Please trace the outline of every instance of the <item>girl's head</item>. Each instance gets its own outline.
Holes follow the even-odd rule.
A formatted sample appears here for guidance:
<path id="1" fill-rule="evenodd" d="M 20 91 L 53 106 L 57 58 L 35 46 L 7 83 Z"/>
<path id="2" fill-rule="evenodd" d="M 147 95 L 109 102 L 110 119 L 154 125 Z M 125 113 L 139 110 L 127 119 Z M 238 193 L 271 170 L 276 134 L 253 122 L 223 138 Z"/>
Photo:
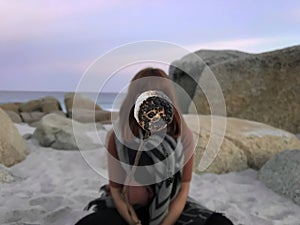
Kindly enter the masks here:
<path id="1" fill-rule="evenodd" d="M 134 136 L 138 136 L 138 134 L 140 127 L 134 117 L 134 110 L 135 102 L 139 95 L 145 91 L 154 90 L 160 91 L 167 95 L 172 102 L 173 106 L 174 117 L 172 123 L 168 125 L 167 132 L 170 136 L 176 137 L 181 134 L 181 120 L 180 115 L 178 111 L 176 102 L 174 89 L 173 84 L 166 73 L 162 70 L 157 68 L 145 68 L 137 73 L 133 78 L 129 86 L 127 95 L 124 100 L 119 112 L 120 120 L 120 127 L 124 140 L 130 140 Z"/>

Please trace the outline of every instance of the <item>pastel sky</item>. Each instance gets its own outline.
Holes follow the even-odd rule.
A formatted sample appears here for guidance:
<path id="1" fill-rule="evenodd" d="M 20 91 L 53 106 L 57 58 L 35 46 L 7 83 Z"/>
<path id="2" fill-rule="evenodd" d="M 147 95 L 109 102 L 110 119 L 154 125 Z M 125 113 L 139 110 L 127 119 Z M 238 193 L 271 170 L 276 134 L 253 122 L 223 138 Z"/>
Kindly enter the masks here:
<path id="1" fill-rule="evenodd" d="M 130 1 L 112 0 L 108 1 L 100 0 L 76 0 L 72 1 L 50 0 L 39 1 L 35 0 L 20 1 L 16 0 L 0 0 L 0 90 L 60 91 L 74 91 L 87 68 L 99 57 L 116 48 L 129 43 L 146 40 L 155 40 L 173 43 L 181 46 L 191 51 L 202 49 L 232 49 L 255 53 L 263 52 L 300 44 L 300 0 L 275 0 L 271 1 L 251 0 L 230 0 L 222 1 L 218 0 L 202 1 L 197 0 L 185 1 L 134 0 Z M 105 91 L 116 91 L 126 84 L 133 75 L 134 71 L 132 68 L 131 72 L 124 73 L 111 79 L 109 84 L 105 86 Z M 105 79 L 109 77 L 104 67 L 102 72 L 97 75 Z"/>

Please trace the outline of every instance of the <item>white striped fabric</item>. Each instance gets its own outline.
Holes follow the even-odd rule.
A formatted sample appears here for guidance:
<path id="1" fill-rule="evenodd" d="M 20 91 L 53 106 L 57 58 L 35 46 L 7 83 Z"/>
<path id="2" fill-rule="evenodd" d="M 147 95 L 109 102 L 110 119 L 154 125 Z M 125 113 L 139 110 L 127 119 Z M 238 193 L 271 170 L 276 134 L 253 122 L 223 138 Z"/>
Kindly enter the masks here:
<path id="1" fill-rule="evenodd" d="M 143 152 L 146 157 L 151 159 L 153 163 L 152 165 L 141 166 L 142 162 L 138 166 L 135 177 L 138 183 L 146 185 L 155 184 L 155 196 L 149 207 L 150 221 L 149 225 L 156 225 L 160 224 L 162 220 L 168 212 L 170 202 L 177 194 L 180 187 L 181 173 L 184 161 L 182 144 L 180 139 L 175 140 L 172 136 L 166 135 L 162 138 L 156 134 L 150 136 L 149 140 L 145 145 Z M 124 163 L 122 165 L 128 176 L 130 174 L 131 166 L 134 162 L 130 162 L 128 154 L 129 150 L 120 139 L 120 137 L 115 136 L 115 139 L 119 160 Z"/>

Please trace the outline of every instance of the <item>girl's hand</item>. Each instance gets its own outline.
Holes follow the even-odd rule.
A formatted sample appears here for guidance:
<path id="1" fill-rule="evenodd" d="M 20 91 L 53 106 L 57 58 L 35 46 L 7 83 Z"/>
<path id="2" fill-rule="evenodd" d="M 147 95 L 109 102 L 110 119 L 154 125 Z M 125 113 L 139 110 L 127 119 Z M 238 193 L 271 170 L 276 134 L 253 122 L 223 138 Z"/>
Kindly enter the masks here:
<path id="1" fill-rule="evenodd" d="M 134 221 L 133 225 L 142 225 L 141 221 L 139 220 L 135 222 Z"/>

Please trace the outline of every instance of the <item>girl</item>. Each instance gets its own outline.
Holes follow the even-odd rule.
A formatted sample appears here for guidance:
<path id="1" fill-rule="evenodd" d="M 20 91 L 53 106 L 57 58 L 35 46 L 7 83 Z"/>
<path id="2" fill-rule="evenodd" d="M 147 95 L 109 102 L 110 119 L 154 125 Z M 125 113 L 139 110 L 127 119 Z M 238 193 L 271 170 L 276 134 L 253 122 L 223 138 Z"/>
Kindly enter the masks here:
<path id="1" fill-rule="evenodd" d="M 104 187 L 105 195 L 90 203 L 88 207 L 95 206 L 95 212 L 81 219 L 76 225 L 110 224 L 123 225 L 174 225 L 232 225 L 231 221 L 221 214 L 207 209 L 188 196 L 192 176 L 194 143 L 192 133 L 187 126 L 177 107 L 173 85 L 168 76 L 160 69 L 146 68 L 136 74 L 130 84 L 127 95 L 119 111 L 119 119 L 116 128 L 108 136 L 108 159 L 109 185 Z M 164 93 L 156 98 L 161 100 L 161 105 L 149 105 L 143 108 L 145 116 L 135 115 L 141 111 L 135 111 L 137 104 L 143 105 L 143 101 L 137 102 L 138 97 L 154 89 L 154 93 Z M 158 121 L 153 120 L 158 114 L 162 118 L 169 115 L 169 120 L 163 129 L 151 132 L 149 127 Z M 172 106 L 170 111 L 166 110 L 168 103 Z M 140 159 L 137 156 L 137 150 L 141 151 Z M 136 169 L 133 174 L 132 168 Z"/>

